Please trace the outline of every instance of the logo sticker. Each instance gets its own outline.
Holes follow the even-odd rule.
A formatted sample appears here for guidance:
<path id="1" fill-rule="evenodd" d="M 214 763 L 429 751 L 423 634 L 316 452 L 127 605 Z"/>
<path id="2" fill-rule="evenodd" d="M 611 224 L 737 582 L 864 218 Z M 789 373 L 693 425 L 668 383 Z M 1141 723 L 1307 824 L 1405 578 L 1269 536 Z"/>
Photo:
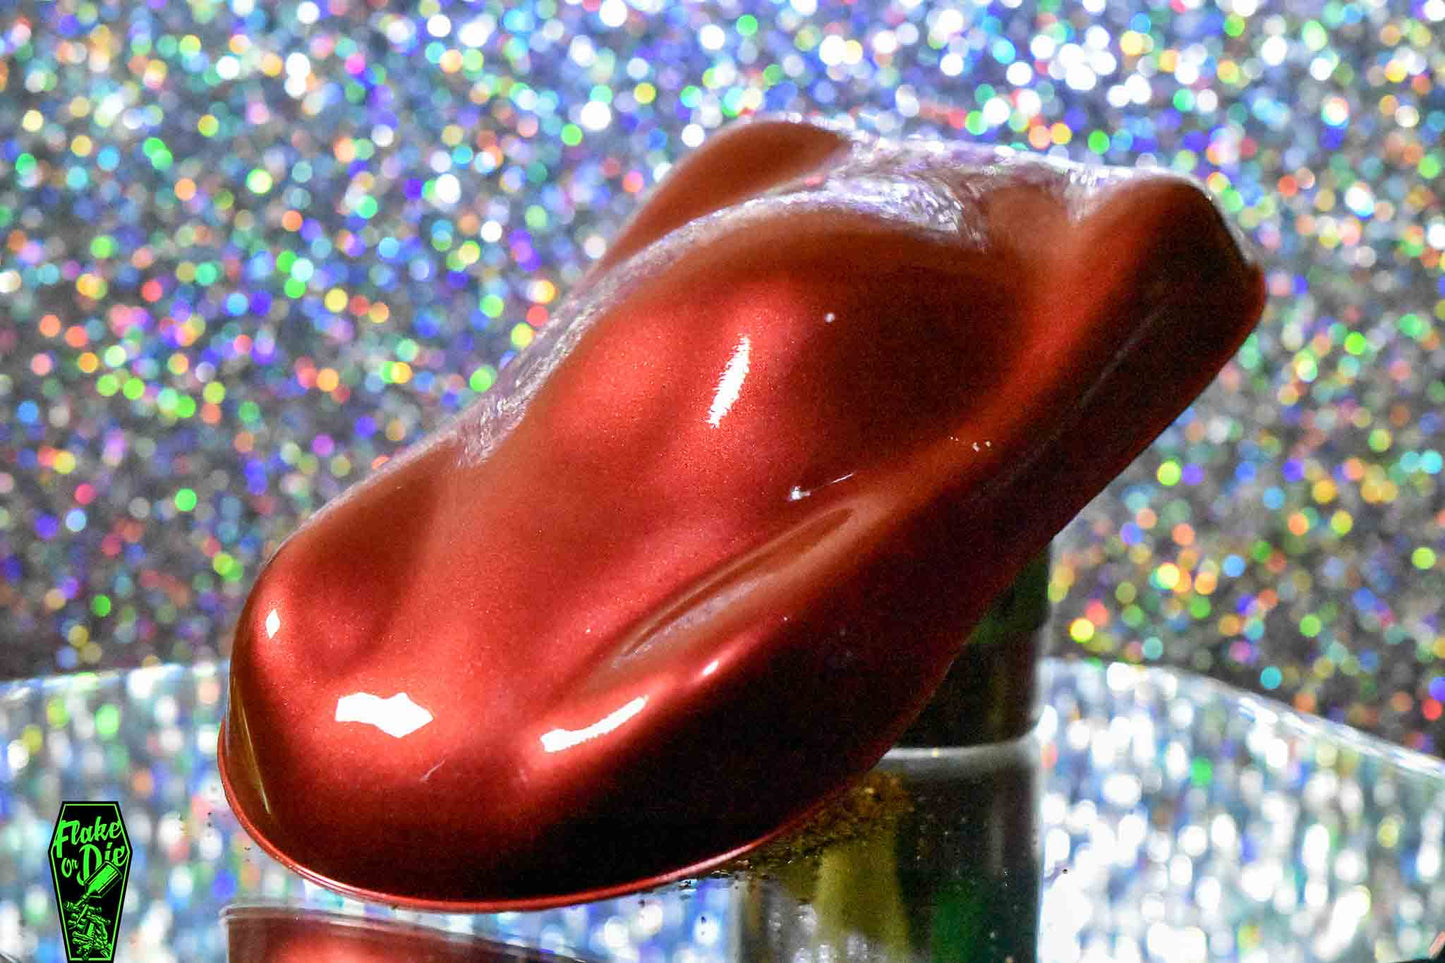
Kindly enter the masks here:
<path id="1" fill-rule="evenodd" d="M 131 864 L 131 848 L 118 803 L 67 801 L 61 804 L 50 846 L 49 858 L 68 963 L 87 961 L 110 963 L 114 957 L 124 896 Z"/>

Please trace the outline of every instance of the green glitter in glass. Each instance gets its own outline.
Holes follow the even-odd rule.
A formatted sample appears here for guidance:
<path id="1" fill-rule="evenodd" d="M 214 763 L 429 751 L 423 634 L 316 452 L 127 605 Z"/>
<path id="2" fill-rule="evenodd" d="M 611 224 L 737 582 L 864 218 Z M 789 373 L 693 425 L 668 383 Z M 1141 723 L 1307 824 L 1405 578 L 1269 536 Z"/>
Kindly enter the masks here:
<path id="1" fill-rule="evenodd" d="M 173 499 L 175 506 L 179 511 L 186 512 L 190 512 L 196 507 L 197 501 L 197 496 L 194 490 L 189 488 L 182 488 L 176 492 Z"/>
<path id="2" fill-rule="evenodd" d="M 1191 782 L 1197 787 L 1204 787 L 1210 785 L 1213 776 L 1212 763 L 1207 758 L 1196 757 L 1191 764 L 1190 777 Z"/>
<path id="3" fill-rule="evenodd" d="M 103 739 L 111 739 L 119 730 L 120 715 L 119 709 L 113 704 L 106 703 L 97 709 L 94 716 L 94 722 L 97 734 Z"/>

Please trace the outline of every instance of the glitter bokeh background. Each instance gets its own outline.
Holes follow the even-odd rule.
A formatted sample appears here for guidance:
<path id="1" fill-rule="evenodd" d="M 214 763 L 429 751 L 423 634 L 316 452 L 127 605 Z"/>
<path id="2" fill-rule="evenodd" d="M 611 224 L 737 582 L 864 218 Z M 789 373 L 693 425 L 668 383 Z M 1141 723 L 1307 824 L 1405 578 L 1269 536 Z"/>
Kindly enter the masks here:
<path id="1" fill-rule="evenodd" d="M 1439 194 L 1445 110 L 1442 0 L 1394 4 L 1179 0 L 1141 10 L 1096 1 L 959 5 L 831 2 L 664 4 L 660 0 L 388 5 L 358 1 L 61 3 L 0 6 L 0 673 L 11 677 L 224 658 L 230 625 L 262 560 L 297 523 L 384 458 L 487 390 L 669 164 L 733 117 L 770 109 L 848 116 L 871 131 L 977 139 L 1094 162 L 1164 165 L 1197 175 L 1259 246 L 1272 296 L 1264 322 L 1212 389 L 1059 538 L 1052 581 L 1058 651 L 1186 667 L 1438 754 L 1445 687 L 1445 504 L 1441 500 L 1445 219 Z"/>

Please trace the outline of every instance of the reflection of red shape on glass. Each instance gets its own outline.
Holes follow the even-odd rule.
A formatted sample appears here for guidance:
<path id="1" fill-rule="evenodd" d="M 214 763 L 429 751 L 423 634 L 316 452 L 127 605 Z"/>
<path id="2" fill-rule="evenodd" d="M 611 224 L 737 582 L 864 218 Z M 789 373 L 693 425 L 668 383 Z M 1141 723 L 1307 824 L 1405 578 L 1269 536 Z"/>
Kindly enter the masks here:
<path id="1" fill-rule="evenodd" d="M 722 135 L 681 164 L 482 405 L 329 506 L 284 545 L 258 579 L 237 630 L 221 768 L 234 809 L 260 843 L 296 869 L 346 893 L 453 909 L 546 904 L 636 889 L 713 865 L 799 819 L 870 766 L 918 713 L 991 598 L 1211 380 L 1259 317 L 1264 289 L 1204 193 L 1173 175 L 1109 175 L 966 147 L 882 148 L 801 123 L 757 122 Z M 338 699 L 357 692 L 420 707 L 431 721 L 400 736 L 336 713 Z"/>
<path id="2" fill-rule="evenodd" d="M 227 935 L 227 963 L 392 963 L 396 961 L 425 961 L 429 963 L 568 963 L 570 959 L 537 950 L 494 942 L 471 935 L 392 921 L 276 906 L 229 906 L 221 913 Z"/>

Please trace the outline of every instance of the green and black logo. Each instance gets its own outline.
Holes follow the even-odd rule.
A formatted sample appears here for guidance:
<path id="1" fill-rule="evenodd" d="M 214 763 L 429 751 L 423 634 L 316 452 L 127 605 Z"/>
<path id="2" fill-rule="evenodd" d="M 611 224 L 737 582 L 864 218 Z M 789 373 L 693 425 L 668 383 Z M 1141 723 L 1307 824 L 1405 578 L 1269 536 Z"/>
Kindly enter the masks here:
<path id="1" fill-rule="evenodd" d="M 113 961 L 132 853 L 118 802 L 65 801 L 61 804 L 50 846 L 49 857 L 68 962 L 91 961 Z"/>

